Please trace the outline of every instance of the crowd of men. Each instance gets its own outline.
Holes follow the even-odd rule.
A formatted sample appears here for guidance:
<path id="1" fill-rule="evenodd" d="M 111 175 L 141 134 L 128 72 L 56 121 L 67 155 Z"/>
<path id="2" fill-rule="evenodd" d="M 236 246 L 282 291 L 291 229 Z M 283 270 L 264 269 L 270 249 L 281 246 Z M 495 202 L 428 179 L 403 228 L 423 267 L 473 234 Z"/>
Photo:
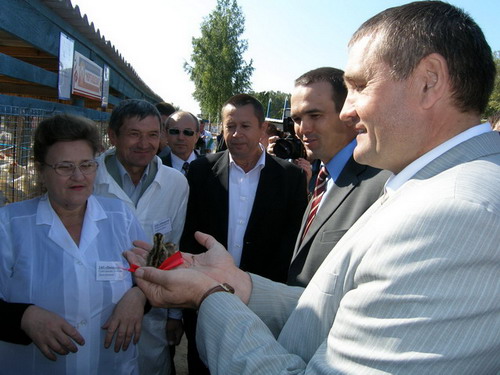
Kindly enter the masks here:
<path id="1" fill-rule="evenodd" d="M 100 155 L 94 194 L 123 200 L 135 214 L 149 239 L 159 232 L 183 251 L 184 264 L 170 272 L 142 266 L 135 272 L 137 284 L 154 307 L 144 316 L 138 348 L 140 374 L 175 374 L 173 356 L 185 329 L 188 342 L 189 374 L 374 374 L 378 373 L 431 374 L 494 374 L 500 371 L 500 162 L 500 135 L 480 119 L 493 87 L 495 72 L 491 51 L 476 23 L 460 9 L 439 1 L 421 1 L 385 10 L 364 23 L 351 38 L 346 71 L 326 66 L 306 72 L 296 79 L 291 98 L 291 119 L 308 157 L 288 161 L 272 155 L 276 138 L 269 139 L 262 104 L 250 94 L 238 94 L 228 99 L 221 107 L 224 151 L 215 152 L 214 138 L 195 115 L 160 102 L 156 106 L 141 100 L 124 100 L 113 110 L 107 131 L 113 148 Z M 144 257 L 152 247 L 141 242 L 125 255 L 130 262 L 144 266 Z"/>

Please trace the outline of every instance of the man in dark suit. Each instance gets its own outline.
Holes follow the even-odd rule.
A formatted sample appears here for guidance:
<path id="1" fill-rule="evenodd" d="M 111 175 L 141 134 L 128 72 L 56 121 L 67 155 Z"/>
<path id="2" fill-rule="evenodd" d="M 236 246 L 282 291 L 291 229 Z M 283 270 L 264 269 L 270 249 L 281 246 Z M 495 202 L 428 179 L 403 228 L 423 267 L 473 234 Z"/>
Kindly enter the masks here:
<path id="1" fill-rule="evenodd" d="M 169 116 L 165 122 L 165 131 L 170 150 L 167 154 L 161 157 L 163 164 L 176 169 L 186 175 L 189 168 L 189 164 L 200 156 L 194 148 L 200 136 L 200 125 L 198 119 L 192 113 L 183 111 L 178 111 Z"/>
<path id="2" fill-rule="evenodd" d="M 347 94 L 343 79 L 343 71 L 334 68 L 324 67 L 307 72 L 296 80 L 291 99 L 291 116 L 294 122 L 297 135 L 301 138 L 313 159 L 319 159 L 328 172 L 325 184 L 326 190 L 315 208 L 315 198 L 311 199 L 304 215 L 300 231 L 295 246 L 293 258 L 290 266 L 287 283 L 291 285 L 306 286 L 327 255 L 344 234 L 354 223 L 382 193 L 383 187 L 390 174 L 390 172 L 359 164 L 354 160 L 352 154 L 356 144 L 355 138 L 357 134 L 353 127 L 347 127 L 345 123 L 338 118 Z M 314 209 L 316 215 L 310 213 Z"/>
<path id="3" fill-rule="evenodd" d="M 229 99 L 222 107 L 222 115 L 224 138 L 229 150 L 209 155 L 192 162 L 187 176 L 190 187 L 190 192 L 185 226 L 180 246 L 183 252 L 198 253 L 206 250 L 194 238 L 194 231 L 202 231 L 210 234 L 225 245 L 235 262 L 241 269 L 258 274 L 276 281 L 285 282 L 295 242 L 300 226 L 301 219 L 307 204 L 306 180 L 304 172 L 298 167 L 284 160 L 279 159 L 266 153 L 258 140 L 265 134 L 264 111 L 260 102 L 252 96 L 245 94 L 239 94 Z M 193 352 L 196 348 L 194 342 L 194 332 L 189 333 L 189 313 L 185 313 L 188 342 L 188 363 L 190 373 L 204 373 L 199 369 L 194 369 Z"/>

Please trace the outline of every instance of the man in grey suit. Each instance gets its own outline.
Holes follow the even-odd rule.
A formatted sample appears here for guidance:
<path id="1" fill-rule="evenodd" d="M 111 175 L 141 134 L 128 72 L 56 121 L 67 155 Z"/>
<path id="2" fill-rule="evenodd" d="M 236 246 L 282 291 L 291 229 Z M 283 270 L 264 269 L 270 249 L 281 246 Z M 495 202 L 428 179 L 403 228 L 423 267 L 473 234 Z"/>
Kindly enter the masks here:
<path id="1" fill-rule="evenodd" d="M 308 72 L 296 79 L 291 98 L 291 117 L 295 124 L 296 133 L 310 153 L 312 159 L 319 159 L 328 172 L 326 183 L 326 191 L 309 226 L 308 222 L 315 200 L 311 199 L 304 215 L 289 270 L 287 284 L 301 286 L 306 286 L 327 255 L 340 239 L 364 212 L 379 198 L 383 191 L 383 187 L 389 176 L 390 172 L 357 163 L 352 156 L 356 143 L 355 137 L 357 133 L 353 127 L 347 127 L 344 121 L 340 120 L 339 115 L 347 95 L 347 89 L 344 84 L 342 70 L 329 67 L 323 67 Z"/>
<path id="2" fill-rule="evenodd" d="M 211 250 L 196 257 L 185 253 L 183 268 L 165 272 L 150 268 L 140 268 L 136 273 L 137 282 L 153 304 L 198 307 L 197 343 L 202 358 L 216 374 L 497 374 L 500 370 L 500 195 L 500 135 L 480 120 L 494 85 L 495 69 L 491 51 L 480 28 L 467 14 L 452 5 L 438 1 L 419 1 L 383 11 L 363 24 L 351 39 L 345 77 L 348 93 L 340 118 L 350 123 L 358 133 L 354 157 L 358 162 L 392 171 L 383 196 L 369 208 L 334 247 L 305 289 L 283 285 L 236 269 L 221 245 L 208 235 L 197 233 L 198 240 Z M 135 252 L 129 258 L 139 259 Z"/>

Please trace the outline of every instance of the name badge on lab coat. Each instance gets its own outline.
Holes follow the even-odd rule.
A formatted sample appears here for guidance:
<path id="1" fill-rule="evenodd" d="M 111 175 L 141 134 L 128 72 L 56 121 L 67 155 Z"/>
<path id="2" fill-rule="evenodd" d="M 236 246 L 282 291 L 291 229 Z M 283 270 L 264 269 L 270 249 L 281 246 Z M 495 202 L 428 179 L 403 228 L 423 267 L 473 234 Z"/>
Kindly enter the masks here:
<path id="1" fill-rule="evenodd" d="M 153 223 L 154 231 L 153 233 L 161 233 L 165 235 L 172 231 L 172 226 L 170 218 L 167 218 L 167 219 L 157 222 Z"/>
<path id="2" fill-rule="evenodd" d="M 121 262 L 98 261 L 96 264 L 96 275 L 97 281 L 119 281 L 124 279 L 125 275 L 125 271 Z"/>

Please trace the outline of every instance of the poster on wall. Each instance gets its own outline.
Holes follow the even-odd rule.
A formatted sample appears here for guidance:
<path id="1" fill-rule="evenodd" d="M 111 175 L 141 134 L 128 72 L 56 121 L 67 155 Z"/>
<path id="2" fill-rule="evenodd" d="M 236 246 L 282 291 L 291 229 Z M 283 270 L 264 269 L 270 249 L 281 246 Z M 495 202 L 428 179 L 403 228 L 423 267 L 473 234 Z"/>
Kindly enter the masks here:
<path id="1" fill-rule="evenodd" d="M 109 93 L 110 73 L 110 69 L 108 65 L 104 65 L 103 72 L 102 93 L 102 99 L 101 104 L 102 108 L 106 108 L 108 104 L 109 97 Z"/>
<path id="2" fill-rule="evenodd" d="M 73 77 L 72 93 L 74 94 L 101 101 L 102 95 L 102 68 L 98 65 L 78 52 L 74 52 Z"/>
<path id="3" fill-rule="evenodd" d="M 69 37 L 63 33 L 60 33 L 59 61 L 58 84 L 58 95 L 59 99 L 64 100 L 70 99 L 71 93 L 71 82 L 73 62 L 74 46 L 74 40 Z"/>

